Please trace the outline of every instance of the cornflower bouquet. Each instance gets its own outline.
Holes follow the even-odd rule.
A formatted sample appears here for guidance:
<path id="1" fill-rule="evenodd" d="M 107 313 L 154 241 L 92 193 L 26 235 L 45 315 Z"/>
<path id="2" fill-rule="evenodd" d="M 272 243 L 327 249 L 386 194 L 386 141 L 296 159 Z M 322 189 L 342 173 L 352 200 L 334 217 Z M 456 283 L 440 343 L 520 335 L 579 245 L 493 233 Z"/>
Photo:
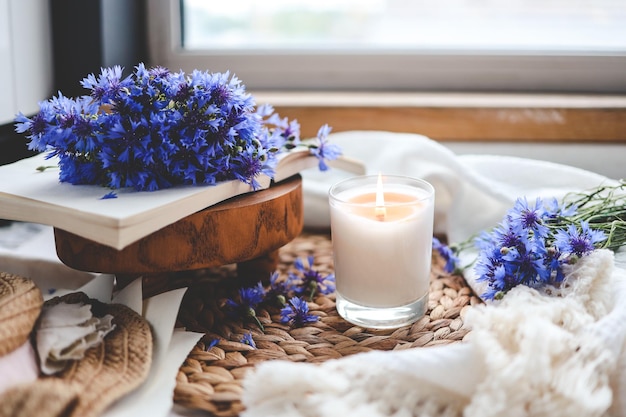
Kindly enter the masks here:
<path id="1" fill-rule="evenodd" d="M 589 192 L 571 193 L 560 203 L 555 199 L 546 200 L 538 198 L 531 204 L 524 198 L 518 199 L 499 224 L 491 230 L 460 244 L 448 246 L 434 239 L 433 248 L 446 260 L 446 271 L 462 270 L 473 266 L 478 282 L 485 282 L 488 288 L 480 297 L 490 300 L 502 298 L 509 290 L 518 285 L 525 285 L 538 288 L 548 285 L 558 286 L 564 280 L 564 267 L 575 263 L 582 257 L 597 249 L 603 248 L 616 250 L 626 243 L 626 181 L 622 180 L 616 185 L 602 185 Z M 473 265 L 461 267 L 459 255 L 473 245 L 479 252 Z"/>
<path id="2" fill-rule="evenodd" d="M 221 181 L 240 180 L 258 189 L 257 177 L 262 174 L 273 177 L 278 155 L 298 147 L 307 147 L 319 160 L 319 169 L 326 170 L 325 160 L 332 160 L 341 153 L 337 146 L 326 143 L 330 129 L 326 124 L 320 128 L 316 140 L 305 143 L 301 140 L 299 123 L 279 117 L 269 105 L 257 106 L 239 79 L 226 73 L 212 73 L 196 70 L 188 75 L 183 72 L 173 72 L 161 67 L 148 69 L 140 63 L 128 77 L 122 77 L 122 67 L 103 68 L 98 76 L 90 74 L 80 83 L 90 93 L 74 99 L 59 95 L 40 103 L 40 111 L 31 118 L 19 113 L 16 118 L 16 132 L 28 134 L 28 149 L 48 153 L 48 158 L 59 157 L 60 182 L 101 185 L 114 189 L 127 188 L 151 191 L 181 185 L 214 184 Z"/>

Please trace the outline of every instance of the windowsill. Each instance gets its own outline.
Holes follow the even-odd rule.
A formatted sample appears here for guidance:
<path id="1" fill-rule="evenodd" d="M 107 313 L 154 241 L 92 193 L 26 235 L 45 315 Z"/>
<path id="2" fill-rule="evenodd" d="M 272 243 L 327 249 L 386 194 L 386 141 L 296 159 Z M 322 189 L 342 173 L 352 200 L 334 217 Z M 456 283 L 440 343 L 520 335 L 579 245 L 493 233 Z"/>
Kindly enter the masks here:
<path id="1" fill-rule="evenodd" d="M 314 136 L 319 126 L 327 122 L 335 132 L 350 130 L 378 130 L 419 133 L 440 141 L 536 142 L 617 143 L 626 143 L 626 96 L 620 95 L 515 94 L 439 93 L 324 92 L 279 92 L 261 91 L 253 93 L 258 104 L 270 103 L 281 116 L 296 119 L 301 123 L 303 137 Z"/>

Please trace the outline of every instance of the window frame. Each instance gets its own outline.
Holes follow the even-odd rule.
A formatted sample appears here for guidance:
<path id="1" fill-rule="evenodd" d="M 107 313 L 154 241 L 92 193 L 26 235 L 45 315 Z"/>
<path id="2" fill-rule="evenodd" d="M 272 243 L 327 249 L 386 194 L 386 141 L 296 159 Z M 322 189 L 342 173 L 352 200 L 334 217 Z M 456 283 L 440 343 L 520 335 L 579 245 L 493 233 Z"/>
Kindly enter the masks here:
<path id="1" fill-rule="evenodd" d="M 292 53 L 248 51 L 235 52 L 213 51 L 186 51 L 181 46 L 181 5 L 179 0 L 152 0 L 147 3 L 150 64 L 165 66 L 174 70 L 181 69 L 187 72 L 197 68 L 218 72 L 230 71 L 242 79 L 250 90 L 320 90 L 363 91 L 501 91 L 599 93 L 626 93 L 626 52 L 598 53 L 591 52 L 527 53 L 516 52 L 472 53 L 465 51 L 452 51 L 425 53 L 376 52 L 362 53 L 347 51 Z"/>

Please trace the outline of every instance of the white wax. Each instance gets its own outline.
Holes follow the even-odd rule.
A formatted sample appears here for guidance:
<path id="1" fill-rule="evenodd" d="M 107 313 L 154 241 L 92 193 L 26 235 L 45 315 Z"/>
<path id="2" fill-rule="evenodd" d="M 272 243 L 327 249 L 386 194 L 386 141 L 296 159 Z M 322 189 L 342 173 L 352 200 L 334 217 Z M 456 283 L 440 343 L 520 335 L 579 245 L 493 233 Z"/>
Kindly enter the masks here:
<path id="1" fill-rule="evenodd" d="M 343 202 L 331 201 L 331 225 L 337 293 L 350 302 L 366 307 L 397 307 L 409 304 L 425 296 L 429 288 L 433 227 L 433 211 L 434 197 L 421 189 L 404 185 L 385 184 L 385 196 L 387 216 L 382 222 L 375 217 L 375 203 L 373 196 L 371 204 L 350 204 L 349 200 L 367 200 L 372 195 L 371 187 L 352 189 L 341 192 L 335 197 Z M 403 202 L 396 207 L 393 202 L 393 194 L 409 196 L 410 203 Z"/>

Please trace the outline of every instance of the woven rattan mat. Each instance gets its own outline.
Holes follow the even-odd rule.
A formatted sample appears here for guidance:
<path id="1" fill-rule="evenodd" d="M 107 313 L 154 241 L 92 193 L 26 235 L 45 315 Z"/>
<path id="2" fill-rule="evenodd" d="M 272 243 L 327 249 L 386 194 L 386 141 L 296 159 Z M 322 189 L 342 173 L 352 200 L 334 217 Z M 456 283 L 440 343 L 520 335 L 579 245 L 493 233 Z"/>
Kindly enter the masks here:
<path id="1" fill-rule="evenodd" d="M 188 408 L 204 410 L 216 416 L 236 416 L 244 409 L 241 401 L 243 376 L 259 362 L 270 360 L 285 360 L 301 362 L 320 362 L 374 349 L 382 350 L 405 349 L 447 344 L 462 341 L 469 331 L 463 325 L 464 313 L 468 306 L 480 302 L 462 277 L 446 274 L 439 259 L 434 258 L 431 279 L 428 311 L 423 318 L 409 326 L 393 330 L 373 330 L 352 325 L 341 318 L 335 310 L 334 295 L 318 296 L 309 305 L 310 311 L 320 316 L 320 321 L 305 327 L 291 329 L 280 322 L 279 308 L 259 309 L 256 314 L 265 327 L 265 333 L 254 323 L 232 319 L 224 313 L 223 303 L 241 283 L 237 280 L 235 267 L 228 266 L 208 271 L 195 272 L 195 276 L 184 277 L 189 281 L 177 284 L 190 286 L 181 306 L 178 324 L 192 331 L 198 331 L 207 334 L 195 347 L 179 370 L 174 396 L 175 403 Z M 315 256 L 314 268 L 324 274 L 333 271 L 331 241 L 327 234 L 305 232 L 280 250 L 279 271 L 285 275 L 297 257 Z M 256 349 L 240 341 L 246 332 L 251 332 L 256 345 Z M 214 339 L 219 339 L 218 345 L 207 347 Z"/>

